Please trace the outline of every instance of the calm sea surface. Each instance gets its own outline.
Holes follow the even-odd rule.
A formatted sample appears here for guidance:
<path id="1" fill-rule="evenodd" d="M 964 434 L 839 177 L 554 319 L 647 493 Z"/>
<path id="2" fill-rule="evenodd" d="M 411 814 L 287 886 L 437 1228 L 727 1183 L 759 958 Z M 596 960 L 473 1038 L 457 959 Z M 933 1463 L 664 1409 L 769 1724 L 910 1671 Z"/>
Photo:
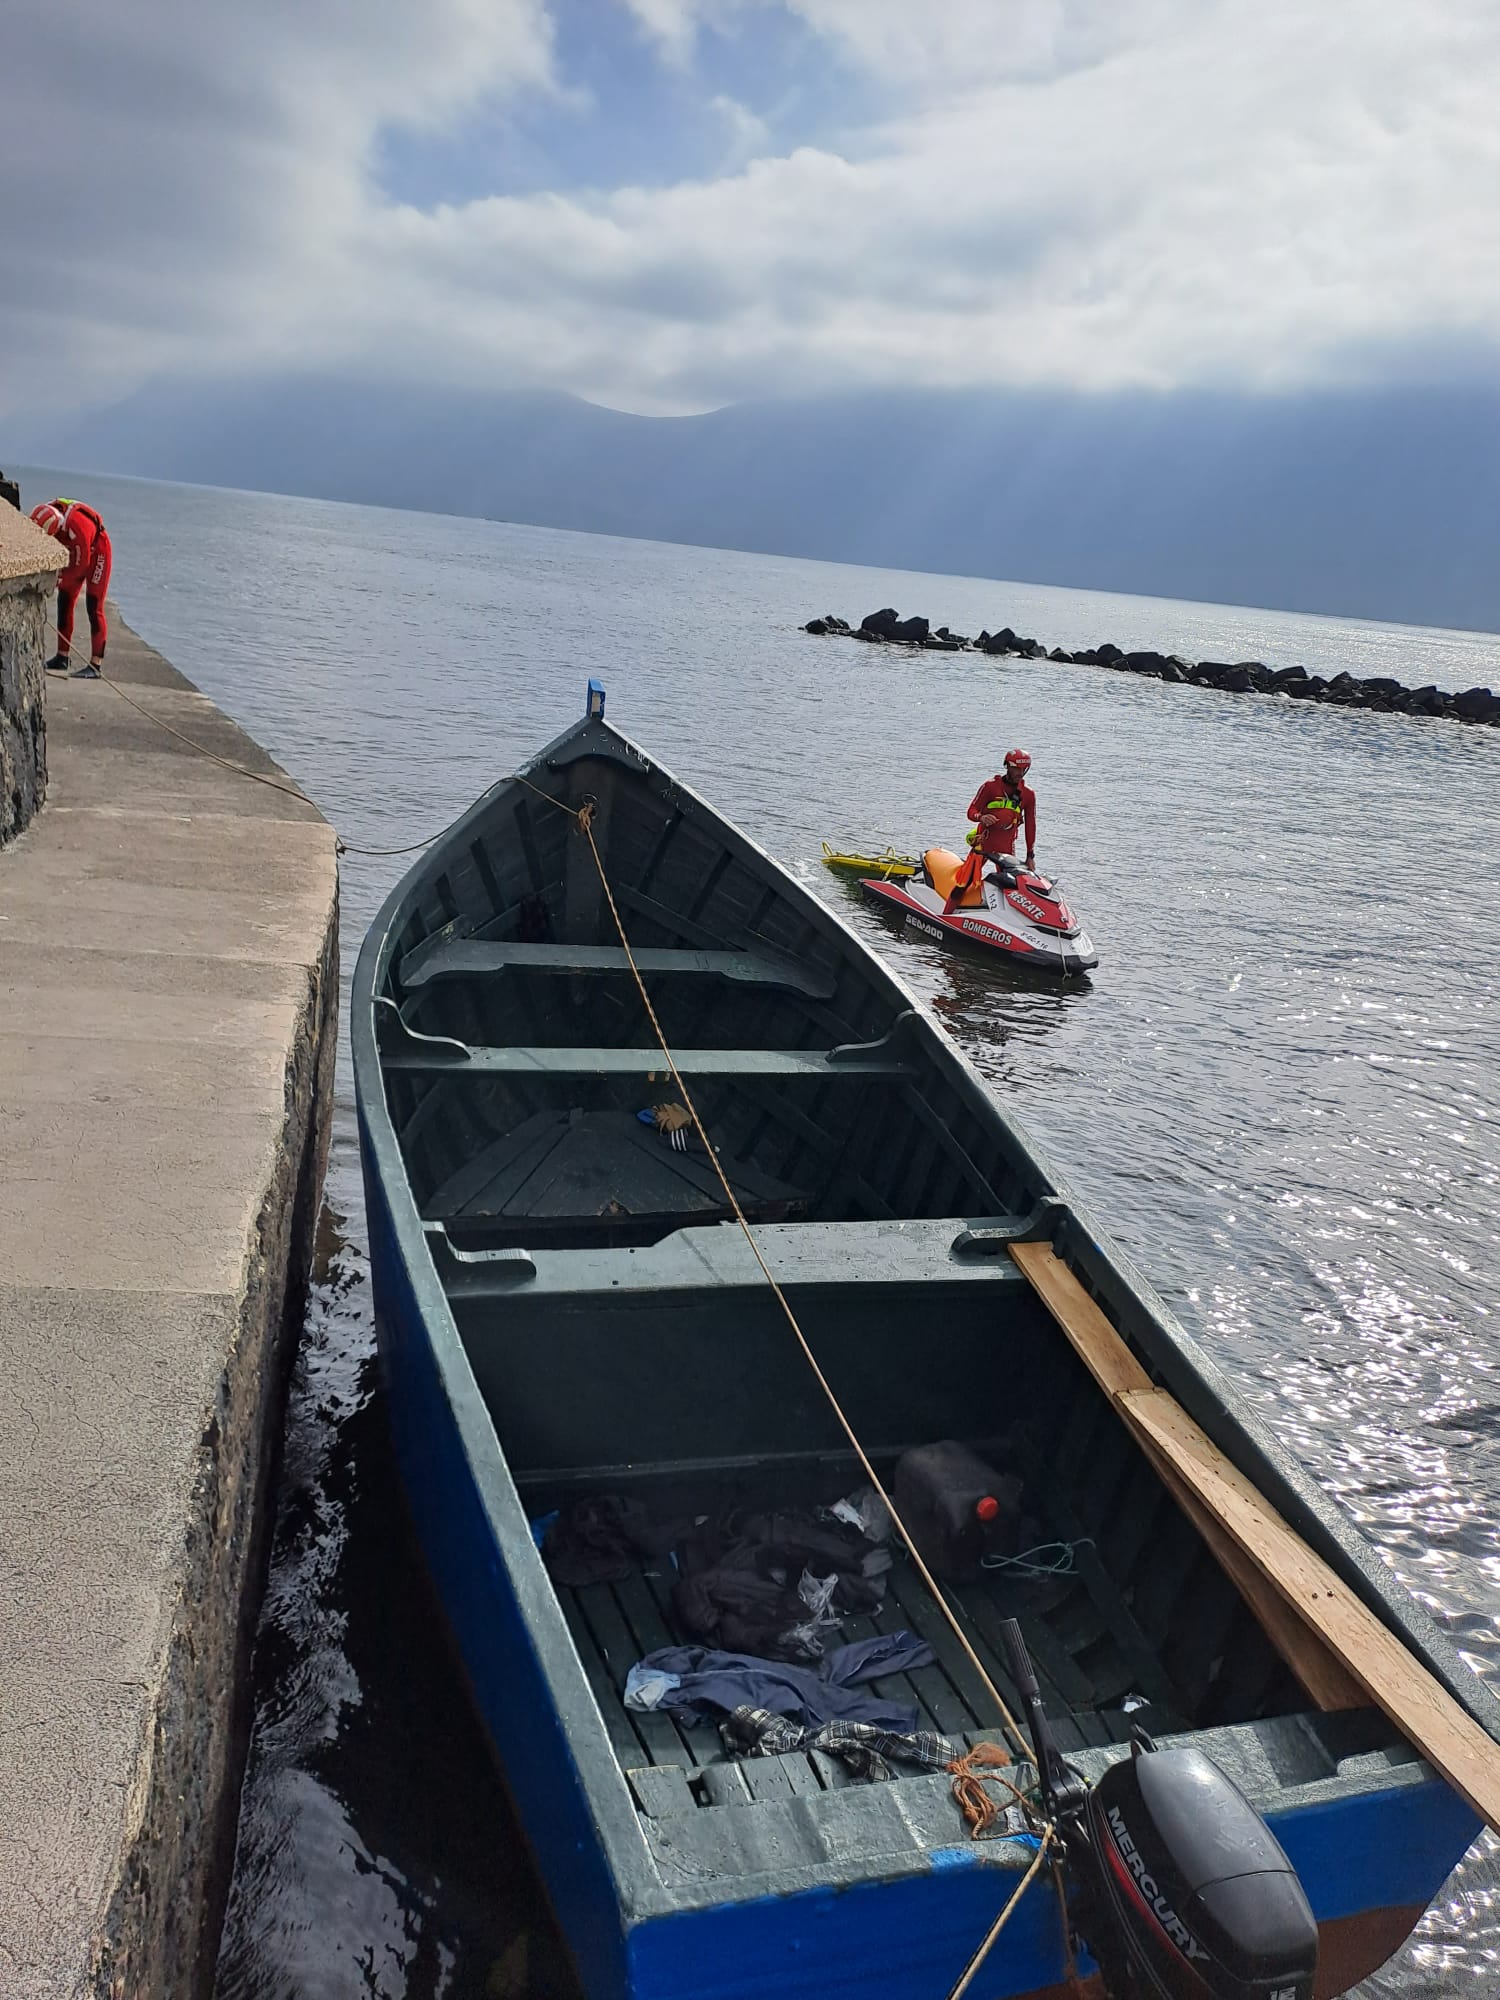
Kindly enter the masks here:
<path id="1" fill-rule="evenodd" d="M 1477 1670 L 1500 1688 L 1500 1130 L 1500 733 L 1155 684 L 1081 667 L 888 652 L 800 633 L 807 617 L 892 605 L 971 632 L 1004 624 L 1068 649 L 1102 642 L 1459 687 L 1500 684 L 1500 638 L 751 556 L 273 497 L 31 473 L 27 505 L 61 487 L 98 502 L 116 543 L 115 591 L 127 618 L 295 774 L 351 844 L 391 849 L 435 831 L 577 715 L 590 674 L 606 682 L 612 718 L 832 902 L 913 983 L 1170 1304 L 1371 1538 Z M 257 1656 L 257 1715 L 218 1982 L 219 2000 L 429 2000 L 570 1992 L 528 1859 L 444 1641 L 393 1483 L 373 1341 L 350 1073 L 342 1051 L 322 1256 L 289 1411 L 276 1547 Z M 954 843 L 973 788 L 1013 743 L 1032 751 L 1040 853 L 1095 937 L 1103 963 L 1086 988 L 1041 991 L 898 941 L 819 865 L 820 843 Z M 1403 1958 L 1364 1990 L 1403 1997 L 1500 1992 L 1500 1864 L 1487 1840 L 1458 1871 Z M 405 861 L 348 854 L 342 870 L 344 968 Z"/>

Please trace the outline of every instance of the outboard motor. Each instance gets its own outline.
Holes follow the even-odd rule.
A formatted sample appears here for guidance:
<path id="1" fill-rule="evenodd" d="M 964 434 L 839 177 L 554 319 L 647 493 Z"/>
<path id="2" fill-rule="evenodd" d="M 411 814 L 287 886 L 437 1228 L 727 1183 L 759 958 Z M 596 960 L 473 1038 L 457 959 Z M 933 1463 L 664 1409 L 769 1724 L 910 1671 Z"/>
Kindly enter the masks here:
<path id="1" fill-rule="evenodd" d="M 1046 1722 L 1034 1673 L 1016 1620 L 1006 1620 L 1003 1632 L 1013 1674 L 1028 1709 L 1042 1797 L 1061 1834 L 1075 1931 L 1097 1961 L 1114 2000 L 1312 2000 L 1318 1945 L 1317 1923 L 1294 1869 L 1273 1833 L 1236 1785 L 1201 1750 L 1188 1746 L 1160 1750 L 1142 1730 L 1134 1734 L 1131 1760 L 1111 1767 L 1091 1790 L 1059 1754 Z"/>

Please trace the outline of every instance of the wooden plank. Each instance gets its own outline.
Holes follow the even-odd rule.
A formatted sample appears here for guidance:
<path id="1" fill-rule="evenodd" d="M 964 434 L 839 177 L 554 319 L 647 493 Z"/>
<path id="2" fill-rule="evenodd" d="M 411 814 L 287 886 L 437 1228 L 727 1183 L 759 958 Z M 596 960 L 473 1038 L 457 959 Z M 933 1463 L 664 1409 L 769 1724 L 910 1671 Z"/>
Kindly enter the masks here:
<path id="1" fill-rule="evenodd" d="M 472 1078 L 511 1075 L 530 1075 L 563 1079 L 591 1076 L 642 1079 L 669 1084 L 671 1077 L 660 1048 L 567 1048 L 551 1046 L 466 1047 L 466 1053 L 445 1040 L 428 1049 L 410 1042 L 383 1050 L 380 1060 L 384 1071 Z M 842 1055 L 835 1063 L 824 1051 L 725 1049 L 674 1049 L 676 1072 L 687 1079 L 821 1081 L 828 1078 L 905 1081 L 917 1076 L 915 1065 L 885 1054 Z"/>
<path id="2" fill-rule="evenodd" d="M 563 976 L 629 973 L 630 962 L 622 946 L 556 944 L 474 939 L 467 936 L 448 938 L 429 951 L 421 948 L 400 966 L 398 977 L 406 991 L 417 991 L 436 982 L 475 976 L 491 976 L 511 970 Z M 746 951 L 633 947 L 631 956 L 641 974 L 682 974 L 715 977 L 741 984 L 793 991 L 821 1001 L 832 997 L 833 983 L 827 976 L 814 975 L 790 959 Z"/>
<path id="3" fill-rule="evenodd" d="M 1291 1669 L 1311 1701 L 1323 1711 L 1332 1711 L 1366 1705 L 1365 1691 L 1329 1648 L 1315 1643 L 1302 1616 L 1274 1586 L 1267 1585 L 1259 1568 L 1181 1476 L 1172 1460 L 1153 1450 L 1150 1454 L 1168 1488 L 1197 1528 L 1225 1573 L 1242 1595 L 1278 1653 Z"/>
<path id="4" fill-rule="evenodd" d="M 558 1597 L 581 1664 L 605 1724 L 606 1730 L 622 1768 L 638 1765 L 640 1758 L 651 1754 L 632 1725 L 631 1712 L 625 1710 L 599 1654 L 588 1626 L 570 1591 L 558 1590 Z"/>
<path id="5" fill-rule="evenodd" d="M 1254 1608 L 1270 1603 L 1268 1634 L 1301 1680 L 1323 1668 L 1298 1642 L 1309 1626 L 1332 1656 L 1326 1672 L 1326 1706 L 1348 1708 L 1374 1700 L 1493 1826 L 1500 1809 L 1500 1750 L 1411 1652 L 1275 1512 L 1166 1391 L 1155 1389 L 1124 1398 L 1127 1417 L 1147 1441 L 1164 1473 L 1194 1502 L 1234 1553 L 1225 1555 L 1255 1587 Z"/>
<path id="6" fill-rule="evenodd" d="M 718 1806 L 748 1805 L 752 1800 L 741 1765 L 733 1760 L 705 1766 L 700 1774 L 702 1787 L 711 1805 Z"/>
<path id="7" fill-rule="evenodd" d="M 628 1769 L 624 1772 L 643 1814 L 652 1819 L 690 1814 L 698 1810 L 698 1804 L 689 1787 L 686 1774 L 679 1765 L 660 1765 Z"/>
<path id="8" fill-rule="evenodd" d="M 756 1801 L 787 1800 L 794 1796 L 793 1786 L 780 1756 L 755 1756 L 744 1758 L 740 1767 L 752 1799 Z"/>
<path id="9" fill-rule="evenodd" d="M 1010 1254 L 1074 1346 L 1098 1382 L 1112 1398 L 1128 1391 L 1153 1389 L 1152 1378 L 1128 1348 L 1122 1336 L 1047 1242 L 1010 1245 Z"/>
<path id="10" fill-rule="evenodd" d="M 786 1753 L 777 1759 L 787 1777 L 793 1794 L 797 1796 L 815 1796 L 824 1789 L 806 1752 Z"/>
<path id="11" fill-rule="evenodd" d="M 608 1583 L 595 1583 L 579 1587 L 572 1595 L 587 1624 L 613 1690 L 615 1706 L 628 1719 L 640 1738 L 646 1755 L 653 1764 L 681 1764 L 683 1755 L 682 1741 L 669 1716 L 664 1711 L 625 1709 L 623 1691 L 630 1668 L 642 1657 L 639 1649 Z"/>
<path id="12" fill-rule="evenodd" d="M 1141 1440 L 1169 1492 L 1210 1547 L 1309 1696 L 1321 1708 L 1335 1709 L 1363 1705 L 1362 1685 L 1348 1673 L 1301 1614 L 1289 1612 L 1284 1595 L 1264 1582 L 1259 1567 L 1238 1548 L 1235 1539 L 1176 1470 L 1170 1457 Z M 1125 1405 L 1131 1397 L 1162 1395 L 1115 1327 L 1048 1243 L 1012 1245 L 1011 1255 L 1138 1439 L 1141 1427 L 1131 1424 Z"/>
<path id="13" fill-rule="evenodd" d="M 1293 1615 L 1283 1633 L 1305 1661 L 1304 1644 L 1309 1632 L 1494 1830 L 1500 1830 L 1500 1746 L 1470 1717 L 1405 1644 L 1293 1530 L 1166 1391 L 1155 1387 L 1100 1309 L 1048 1245 L 1015 1246 L 1011 1253 L 1157 1462 L 1222 1530 L 1263 1583 L 1278 1595 Z"/>

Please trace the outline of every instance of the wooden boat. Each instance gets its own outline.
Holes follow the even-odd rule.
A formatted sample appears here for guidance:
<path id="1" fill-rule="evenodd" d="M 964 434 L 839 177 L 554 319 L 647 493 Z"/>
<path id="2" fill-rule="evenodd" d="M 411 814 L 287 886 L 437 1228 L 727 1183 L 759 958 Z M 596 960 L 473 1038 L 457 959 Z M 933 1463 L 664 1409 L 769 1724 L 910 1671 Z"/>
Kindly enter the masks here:
<path id="1" fill-rule="evenodd" d="M 669 1511 L 829 1499 L 859 1480 L 851 1449 L 702 1150 L 678 1151 L 638 1115 L 675 1091 L 614 917 L 756 1244 L 880 1476 L 911 1446 L 952 1438 L 1018 1466 L 1041 1530 L 1072 1548 L 1072 1569 L 1039 1587 L 987 1575 L 949 1590 L 962 1644 L 912 1561 L 896 1560 L 884 1610 L 845 1636 L 904 1627 L 932 1642 L 935 1662 L 899 1679 L 925 1726 L 968 1745 L 1003 1739 L 995 1692 L 1015 1702 L 999 1621 L 1018 1615 L 1064 1752 L 1089 1783 L 1128 1758 L 1134 1699 L 1148 1700 L 1158 1741 L 1199 1746 L 1238 1784 L 1294 1863 L 1319 1927 L 1318 1996 L 1344 1991 L 1400 1945 L 1493 1809 L 1500 1710 L 1398 1583 L 1116 1250 L 936 1023 L 842 922 L 700 798 L 594 712 L 482 797 L 396 887 L 369 932 L 354 976 L 352 1026 L 378 1327 L 398 1459 L 421 1540 L 473 1688 L 591 2000 L 946 1995 L 1035 1858 L 1034 1842 L 971 1839 L 942 1770 L 862 1785 L 819 1750 L 734 1761 L 715 1733 L 623 1704 L 631 1664 L 675 1637 L 668 1568 L 647 1560 L 619 1581 L 555 1587 L 532 1525 L 574 1497 L 611 1492 Z M 1069 1967 L 1057 1896 L 1042 1869 L 968 1988 L 974 1995 L 1062 1995 Z"/>

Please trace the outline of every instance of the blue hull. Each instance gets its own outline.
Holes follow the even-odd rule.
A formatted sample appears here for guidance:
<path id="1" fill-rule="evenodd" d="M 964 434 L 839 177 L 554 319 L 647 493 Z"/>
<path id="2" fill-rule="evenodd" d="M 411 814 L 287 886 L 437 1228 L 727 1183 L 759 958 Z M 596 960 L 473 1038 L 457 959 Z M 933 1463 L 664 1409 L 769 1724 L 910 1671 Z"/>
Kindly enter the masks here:
<path id="1" fill-rule="evenodd" d="M 776 1896 L 737 1896 L 689 1910 L 650 1910 L 634 1865 L 624 1881 L 610 1858 L 636 1832 L 635 1862 L 651 1865 L 623 1782 L 612 1825 L 601 1824 L 574 1753 L 573 1730 L 599 1731 L 597 1712 L 582 1680 L 563 1702 L 536 1649 L 537 1629 L 556 1608 L 519 1499 L 504 1469 L 486 1412 L 465 1396 L 467 1367 L 450 1326 L 433 1336 L 399 1244 L 382 1188 L 366 1177 L 378 1332 L 396 1452 L 417 1531 L 481 1711 L 590 2000 L 746 2000 L 769 1993 L 821 2000 L 920 2000 L 948 1991 L 1015 1886 L 1016 1873 L 988 1863 L 981 1848 L 962 1844 L 931 1854 L 925 1869 Z M 1302 1880 L 1320 1925 L 1336 1927 L 1339 1959 L 1367 1970 L 1382 1962 L 1438 1891 L 1480 1830 L 1477 1816 L 1447 1784 L 1434 1776 L 1426 1782 L 1267 1817 Z M 1045 1871 L 1033 1884 L 971 1990 L 980 2000 L 1013 2000 L 1063 1987 L 1067 1975 L 1055 1892 Z"/>

